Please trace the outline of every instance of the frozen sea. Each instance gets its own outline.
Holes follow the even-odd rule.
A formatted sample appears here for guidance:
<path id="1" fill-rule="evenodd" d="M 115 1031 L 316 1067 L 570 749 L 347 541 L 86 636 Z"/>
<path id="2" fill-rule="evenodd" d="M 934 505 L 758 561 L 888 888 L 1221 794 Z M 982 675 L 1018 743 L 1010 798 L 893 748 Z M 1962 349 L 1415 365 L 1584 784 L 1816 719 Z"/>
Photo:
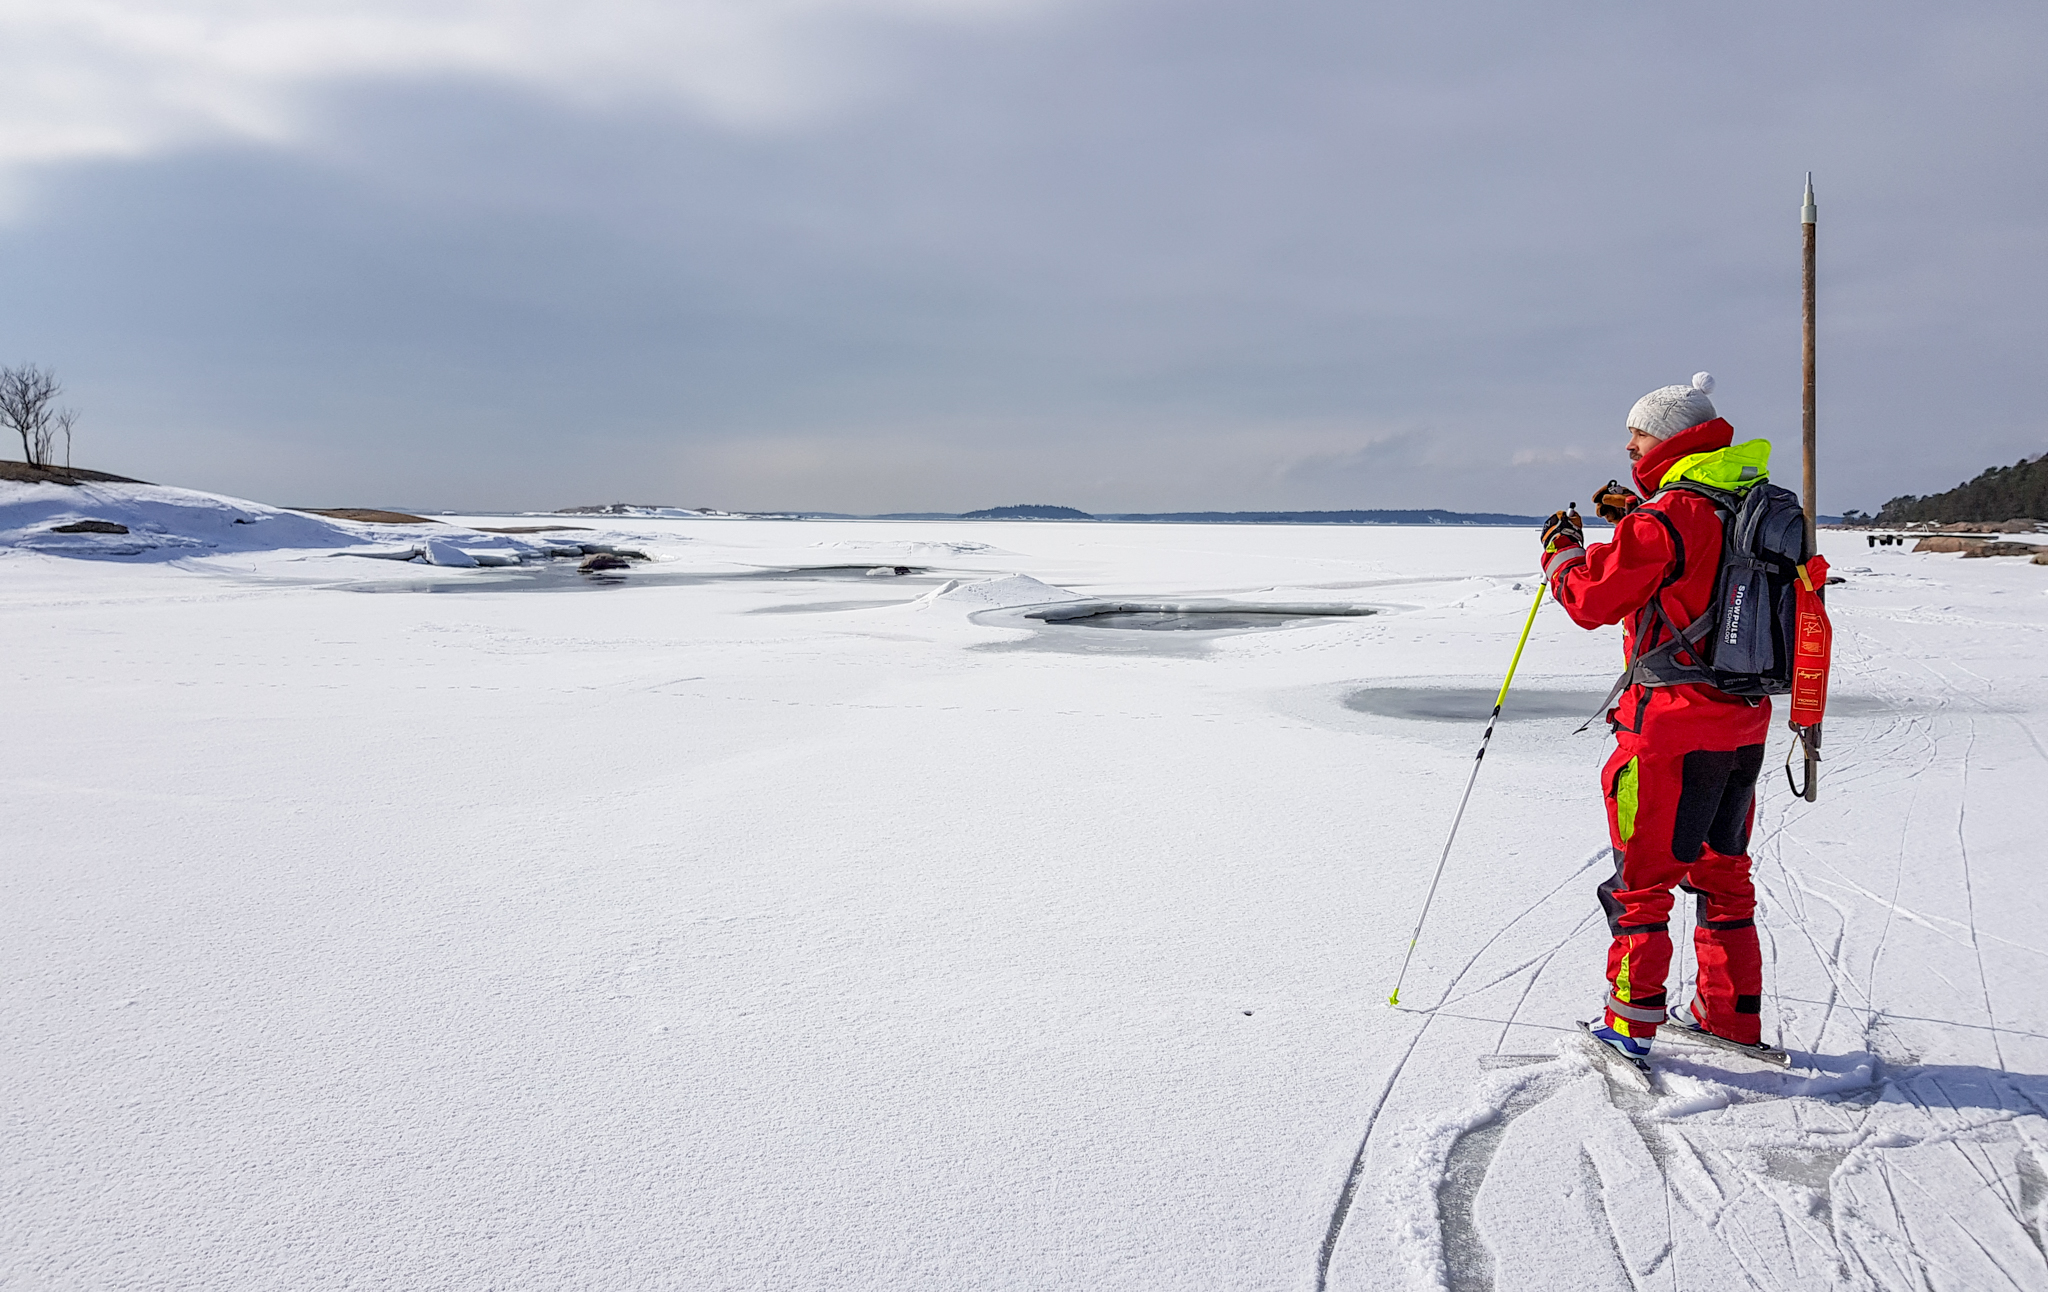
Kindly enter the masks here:
<path id="1" fill-rule="evenodd" d="M 1830 533 L 1837 660 L 1820 801 L 1791 798 L 1773 733 L 1753 841 L 1767 969 L 1764 1030 L 1795 1052 L 1789 1072 L 1668 1044 L 1653 1095 L 1619 1089 L 1585 1056 L 1572 1024 L 1597 1009 L 1606 936 L 1592 891 L 1610 865 L 1596 778 L 1608 738 L 1572 732 L 1619 667 L 1618 630 L 1587 633 L 1543 609 L 1401 997 L 1386 999 L 1535 583 L 1535 535 L 1506 529 L 566 518 L 597 531 L 520 537 L 430 529 L 497 568 L 359 558 L 425 543 L 429 529 L 328 523 L 179 491 L 0 485 L 0 667 L 5 670 L 0 1288 L 1377 1289 L 2040 1289 L 2048 1286 L 2048 921 L 2040 876 L 2048 746 L 2048 567 L 1881 549 Z M 533 547 L 565 539 L 635 548 L 653 559 L 598 577 Z M 129 537 L 47 534 L 78 515 L 133 522 Z"/>

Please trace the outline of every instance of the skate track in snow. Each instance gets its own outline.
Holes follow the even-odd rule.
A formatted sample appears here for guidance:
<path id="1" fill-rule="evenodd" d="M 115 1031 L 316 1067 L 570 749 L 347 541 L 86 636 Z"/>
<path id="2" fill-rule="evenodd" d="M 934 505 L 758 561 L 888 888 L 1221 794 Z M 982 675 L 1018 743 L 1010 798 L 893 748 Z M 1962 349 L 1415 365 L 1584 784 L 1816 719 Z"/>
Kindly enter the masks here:
<path id="1" fill-rule="evenodd" d="M 1414 1285 L 1466 1291 L 1542 1286 L 1576 1248 L 1589 1288 L 2037 1288 L 2046 1286 L 2048 1037 L 1999 1016 L 1998 1000 L 2048 968 L 2038 922 L 2014 920 L 1987 929 L 1973 864 L 1973 826 L 2005 861 L 2040 844 L 2013 805 L 2034 800 L 2048 761 L 2021 696 L 1953 650 L 1918 649 L 1872 631 L 1838 594 L 1837 690 L 1879 697 L 1890 711 L 1874 722 L 1833 722 L 1820 803 L 1793 798 L 1773 758 L 1766 765 L 1753 844 L 1766 963 L 1766 1007 L 1796 1059 L 1785 1074 L 1707 1049 L 1663 1044 L 1657 1098 L 1618 1089 L 1578 1052 L 1501 1055 L 1531 1031 L 1522 1011 L 1570 945 L 1575 978 L 1607 938 L 1590 893 L 1609 863 L 1607 850 L 1550 912 L 1522 911 L 1453 976 L 1439 1004 L 1424 1011 L 1376 1098 L 1318 1255 L 1315 1287 L 1373 1287 L 1391 1257 Z M 1470 1047 L 1491 1026 L 1493 1063 L 1465 1106 L 1394 1127 L 1387 1111 L 1419 1051 Z M 1674 1002 L 1689 998 L 1690 903 L 1681 898 L 1674 912 Z M 1349 1263 L 1347 1240 L 1369 1228 L 1396 1239 Z M 1980 767 L 1980 732 L 2001 728 L 1999 765 Z M 1531 1232 L 1525 1203 L 1546 1197 L 1561 1210 Z M 1996 624 L 2030 648 L 2044 644 L 2040 624 Z M 1921 1062 L 1933 1046 L 1970 1062 Z M 1879 615 L 1880 622 L 1926 622 L 1911 612 Z"/>
<path id="2" fill-rule="evenodd" d="M 1517 685 L 1546 698 L 1497 732 L 1403 998 L 1384 1003 L 1485 715 L 1446 721 L 1465 695 L 1490 697 L 1527 609 L 1534 536 L 1510 530 L 633 520 L 582 537 L 655 557 L 600 584 L 563 570 L 435 568 L 327 555 L 344 528 L 159 489 L 126 557 L 78 536 L 58 555 L 39 511 L 0 554 L 0 658 L 12 671 L 4 887 L 8 1121 L 0 1125 L 0 1284 L 182 1288 L 480 1287 L 1344 1289 L 2040 1287 L 2047 1015 L 2037 834 L 2048 600 L 2038 566 L 1857 550 L 1832 598 L 1842 652 L 1820 804 L 1795 804 L 1767 765 L 1755 847 L 1770 978 L 1765 1027 L 1802 1054 L 1788 1073 L 1670 1046 L 1656 1098 L 1622 1095 L 1573 1048 L 1571 1021 L 1596 1005 L 1605 935 L 1591 891 L 1607 864 L 1596 779 L 1605 741 L 1570 733 L 1618 667 L 1616 641 L 1541 614 Z M 1228 634 L 1112 633 L 1003 615 L 1065 598 L 1367 604 L 1378 614 Z M 478 535 L 497 558 L 523 540 Z"/>

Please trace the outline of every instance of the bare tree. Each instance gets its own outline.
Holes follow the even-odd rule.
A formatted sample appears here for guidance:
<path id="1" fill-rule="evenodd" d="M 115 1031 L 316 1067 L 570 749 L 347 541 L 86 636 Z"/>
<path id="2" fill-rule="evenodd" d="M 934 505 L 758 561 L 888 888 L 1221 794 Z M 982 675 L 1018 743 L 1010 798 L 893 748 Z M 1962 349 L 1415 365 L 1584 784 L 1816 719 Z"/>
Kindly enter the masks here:
<path id="1" fill-rule="evenodd" d="M 62 389 L 53 372 L 30 364 L 17 367 L 0 367 L 0 425 L 15 430 L 22 440 L 24 458 L 30 465 L 45 466 L 56 429 L 54 401 Z"/>
<path id="2" fill-rule="evenodd" d="M 69 475 L 69 460 L 72 435 L 76 419 L 76 412 L 68 407 L 51 412 L 29 435 L 32 451 L 31 464 L 48 469 L 52 465 L 55 444 L 59 436 L 63 437 L 66 446 L 65 469 Z"/>

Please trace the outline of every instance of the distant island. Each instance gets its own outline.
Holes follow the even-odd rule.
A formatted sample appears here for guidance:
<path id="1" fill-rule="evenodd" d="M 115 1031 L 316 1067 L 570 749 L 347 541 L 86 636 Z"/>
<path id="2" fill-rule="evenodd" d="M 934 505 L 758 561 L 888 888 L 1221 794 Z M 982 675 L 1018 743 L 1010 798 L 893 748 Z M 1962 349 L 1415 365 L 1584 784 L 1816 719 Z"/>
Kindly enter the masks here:
<path id="1" fill-rule="evenodd" d="M 1375 509 L 1312 511 L 1207 511 L 1156 513 L 1089 513 L 1076 508 L 1047 504 L 1015 504 L 959 513 L 930 512 L 867 514 L 808 511 L 730 512 L 709 508 L 682 508 L 663 505 L 612 503 L 558 509 L 556 515 L 601 515 L 675 518 L 706 517 L 780 519 L 937 521 L 1018 521 L 1217 524 L 1370 525 L 1542 526 L 1547 517 L 1506 513 L 1462 512 L 1440 509 Z M 1589 515 L 1585 523 L 1597 527 L 1605 523 Z"/>
<path id="2" fill-rule="evenodd" d="M 1547 517 L 1501 513 L 1468 513 L 1439 509 L 1415 509 L 1393 510 L 1364 510 L 1306 511 L 1189 512 L 1104 515 L 1097 519 L 1124 522 L 1238 524 L 1406 525 L 1541 526 Z"/>
<path id="3" fill-rule="evenodd" d="M 919 513 L 872 517 L 878 519 L 1047 520 L 1135 523 L 1259 524 L 1541 526 L 1545 517 L 1500 513 L 1468 513 L 1438 509 L 1298 511 L 1212 511 L 1157 513 L 1088 513 L 1075 508 L 1042 504 L 1030 504 L 990 508 L 958 514 Z"/>
<path id="4" fill-rule="evenodd" d="M 1034 504 L 1026 504 L 991 508 L 960 514 L 959 519 L 990 519 L 1003 520 L 1016 519 L 1039 520 L 1093 520 L 1097 518 L 1085 512 L 1069 507 Z"/>

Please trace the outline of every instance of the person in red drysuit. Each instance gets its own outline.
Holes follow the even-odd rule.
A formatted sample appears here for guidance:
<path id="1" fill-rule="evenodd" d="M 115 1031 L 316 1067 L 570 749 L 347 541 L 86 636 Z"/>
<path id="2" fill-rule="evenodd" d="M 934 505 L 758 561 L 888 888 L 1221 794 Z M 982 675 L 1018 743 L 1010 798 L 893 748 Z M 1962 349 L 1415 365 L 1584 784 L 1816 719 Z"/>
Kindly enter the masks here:
<path id="1" fill-rule="evenodd" d="M 1613 937 L 1607 960 L 1609 991 L 1596 1037 L 1639 1059 L 1667 1016 L 1666 979 L 1671 953 L 1668 923 L 1675 884 L 1696 895 L 1697 991 L 1689 1007 L 1693 1024 L 1732 1041 L 1754 1046 L 1760 1039 L 1761 966 L 1748 847 L 1755 793 L 1771 714 L 1769 700 L 1736 698 L 1702 683 L 1628 686 L 1607 713 L 1618 742 L 1602 773 L 1615 868 L 1597 890 Z M 1768 470 L 1731 464 L 1759 461 L 1769 446 L 1760 440 L 1732 449 L 1733 429 L 1706 398 L 1714 380 L 1703 372 L 1691 384 L 1652 391 L 1630 411 L 1628 452 L 1642 500 L 1622 489 L 1595 500 L 1615 526 L 1612 541 L 1586 549 L 1575 514 L 1560 513 L 1545 530 L 1545 577 L 1556 600 L 1585 629 L 1623 623 L 1625 659 L 1672 639 L 1672 626 L 1691 626 L 1712 603 L 1724 532 L 1712 502 L 1699 494 L 1665 486 L 1682 479 L 1754 482 Z"/>

